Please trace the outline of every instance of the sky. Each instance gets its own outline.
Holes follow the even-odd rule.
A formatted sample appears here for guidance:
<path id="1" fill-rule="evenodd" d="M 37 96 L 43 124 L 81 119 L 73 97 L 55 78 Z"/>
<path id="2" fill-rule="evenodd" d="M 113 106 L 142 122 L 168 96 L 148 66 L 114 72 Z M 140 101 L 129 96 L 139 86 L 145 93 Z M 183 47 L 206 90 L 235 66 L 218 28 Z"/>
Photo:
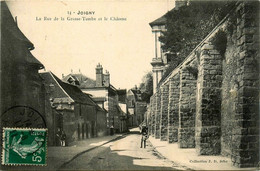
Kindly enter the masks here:
<path id="1" fill-rule="evenodd" d="M 140 84 L 143 76 L 148 72 L 152 70 L 150 63 L 154 55 L 154 38 L 149 23 L 160 17 L 170 10 L 174 7 L 174 0 L 95 0 L 62 1 L 30 0 L 26 0 L 16 1 L 15 0 L 6 2 L 13 16 L 17 16 L 18 26 L 28 39 L 34 44 L 35 48 L 32 53 L 45 67 L 46 71 L 51 71 L 60 78 L 64 75 L 71 73 L 79 73 L 79 71 L 90 78 L 95 79 L 95 69 L 97 64 L 100 63 L 104 69 L 109 71 L 110 75 L 111 84 L 117 88 L 128 89 Z M 88 20 L 83 20 L 83 17 L 88 18 Z M 119 17 L 122 20 L 114 20 Z"/>

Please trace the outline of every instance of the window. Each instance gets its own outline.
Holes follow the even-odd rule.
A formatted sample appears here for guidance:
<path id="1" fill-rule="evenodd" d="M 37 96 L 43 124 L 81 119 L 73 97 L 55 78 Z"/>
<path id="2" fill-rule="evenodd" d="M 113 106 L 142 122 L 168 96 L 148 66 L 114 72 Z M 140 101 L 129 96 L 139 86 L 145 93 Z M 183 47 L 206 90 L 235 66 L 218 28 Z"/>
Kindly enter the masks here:
<path id="1" fill-rule="evenodd" d="M 85 129 L 84 125 L 85 125 L 83 122 L 82 127 L 82 139 L 84 139 L 84 127 Z"/>
<path id="2" fill-rule="evenodd" d="M 80 140 L 80 124 L 78 124 L 78 140 Z"/>
<path id="3" fill-rule="evenodd" d="M 82 116 L 81 112 L 82 112 L 81 108 L 81 104 L 79 104 L 79 116 Z"/>

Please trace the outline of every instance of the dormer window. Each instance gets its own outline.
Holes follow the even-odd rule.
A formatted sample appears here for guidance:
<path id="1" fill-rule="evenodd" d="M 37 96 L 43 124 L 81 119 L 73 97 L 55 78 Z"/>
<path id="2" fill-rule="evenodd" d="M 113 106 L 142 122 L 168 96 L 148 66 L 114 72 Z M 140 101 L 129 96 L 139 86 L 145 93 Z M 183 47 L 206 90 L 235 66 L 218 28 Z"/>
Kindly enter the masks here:
<path id="1" fill-rule="evenodd" d="M 138 100 L 141 100 L 141 94 L 138 94 L 137 96 Z"/>
<path id="2" fill-rule="evenodd" d="M 71 84 L 72 82 L 73 84 L 74 80 L 72 77 L 69 77 L 67 81 L 67 82 Z"/>
<path id="3" fill-rule="evenodd" d="M 50 90 L 51 91 L 53 91 L 55 87 L 53 83 L 51 83 L 49 84 Z"/>
<path id="4" fill-rule="evenodd" d="M 67 80 L 67 82 L 73 85 L 80 85 L 79 81 L 76 77 L 70 76 Z"/>

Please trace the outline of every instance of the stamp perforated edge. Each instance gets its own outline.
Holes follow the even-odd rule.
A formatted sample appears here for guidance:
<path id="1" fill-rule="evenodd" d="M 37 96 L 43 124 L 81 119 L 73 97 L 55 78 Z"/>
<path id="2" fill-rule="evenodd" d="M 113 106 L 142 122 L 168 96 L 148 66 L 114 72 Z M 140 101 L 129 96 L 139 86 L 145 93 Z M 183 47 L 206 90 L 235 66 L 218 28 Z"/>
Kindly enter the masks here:
<path id="1" fill-rule="evenodd" d="M 1 161 L 2 159 L 1 163 L 2 165 L 11 166 L 47 166 L 47 160 L 48 150 L 47 146 L 48 138 L 48 129 L 46 128 L 24 128 L 8 127 L 3 127 L 2 130 L 3 128 L 2 137 L 2 150 Z M 45 145 L 46 151 L 45 160 L 45 164 L 29 164 L 23 163 L 25 164 L 14 163 L 10 164 L 9 162 L 8 164 L 4 163 L 5 149 L 4 151 L 5 135 L 4 133 L 6 129 L 21 130 L 42 130 L 46 131 L 46 141 Z"/>

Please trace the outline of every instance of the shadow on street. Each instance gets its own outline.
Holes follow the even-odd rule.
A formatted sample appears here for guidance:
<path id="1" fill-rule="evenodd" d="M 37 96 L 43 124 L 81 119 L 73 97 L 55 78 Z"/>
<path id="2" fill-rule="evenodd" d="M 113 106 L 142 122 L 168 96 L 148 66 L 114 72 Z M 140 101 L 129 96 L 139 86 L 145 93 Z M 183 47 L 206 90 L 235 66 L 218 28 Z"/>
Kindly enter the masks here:
<path id="1" fill-rule="evenodd" d="M 92 154 L 93 151 L 89 152 L 91 153 L 86 153 L 80 157 L 79 157 L 67 165 L 65 165 L 58 170 L 68 170 L 66 169 L 73 170 L 79 169 L 94 170 L 173 170 L 175 169 L 169 166 L 162 166 L 162 164 L 157 162 L 158 161 L 152 161 L 147 157 L 140 156 L 138 157 L 132 157 L 131 155 L 125 154 L 125 155 L 120 153 L 127 153 L 128 149 L 120 150 L 111 150 L 111 148 L 103 147 L 100 147 L 94 151 L 98 150 L 98 154 Z M 143 150 L 145 149 L 140 149 Z"/>

